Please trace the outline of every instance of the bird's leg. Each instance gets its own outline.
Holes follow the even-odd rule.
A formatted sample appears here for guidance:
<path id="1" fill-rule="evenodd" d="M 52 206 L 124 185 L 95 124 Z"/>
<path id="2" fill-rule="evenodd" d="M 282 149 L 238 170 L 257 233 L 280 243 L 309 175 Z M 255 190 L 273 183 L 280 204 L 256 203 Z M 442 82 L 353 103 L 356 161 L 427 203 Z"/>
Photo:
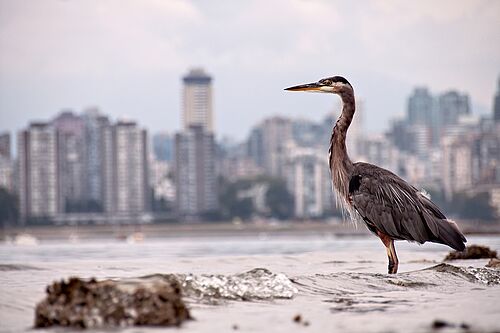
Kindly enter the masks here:
<path id="1" fill-rule="evenodd" d="M 390 244 L 389 250 L 390 250 L 392 261 L 392 268 L 391 265 L 391 259 L 389 259 L 389 274 L 396 274 L 398 270 L 398 266 L 399 262 L 396 252 L 394 242 L 395 241 L 391 239 Z"/>
<path id="2" fill-rule="evenodd" d="M 388 273 L 391 274 L 396 274 L 398 269 L 398 264 L 399 262 L 396 253 L 394 245 L 394 240 L 387 235 L 377 230 L 377 234 L 383 243 L 386 248 L 389 263 L 388 264 Z"/>

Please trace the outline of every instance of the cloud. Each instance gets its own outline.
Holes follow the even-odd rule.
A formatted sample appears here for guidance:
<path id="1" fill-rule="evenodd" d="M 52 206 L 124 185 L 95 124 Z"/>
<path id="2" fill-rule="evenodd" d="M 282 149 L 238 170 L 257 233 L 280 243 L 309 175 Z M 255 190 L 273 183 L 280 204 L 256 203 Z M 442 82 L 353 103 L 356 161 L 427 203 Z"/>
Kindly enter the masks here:
<path id="1" fill-rule="evenodd" d="M 182 1 L 166 1 L 146 0 L 144 1 L 33 1 L 26 3 L 8 2 L 1 18 L 3 22 L 0 34 L 0 44 L 4 50 L 1 60 L 2 74 L 21 75 L 30 75 L 34 73 L 49 76 L 63 76 L 80 75 L 105 71 L 115 66 L 122 66 L 134 71 L 155 68 L 174 68 L 182 63 L 177 57 L 177 48 L 182 45 L 182 32 L 191 29 L 194 22 L 200 22 L 201 13 L 192 4 Z"/>
<path id="2" fill-rule="evenodd" d="M 250 126 L 265 116 L 278 113 L 319 118 L 337 103 L 330 97 L 292 96 L 283 94 L 281 89 L 285 86 L 334 74 L 347 75 L 366 102 L 367 122 L 377 130 L 384 128 L 393 114 L 404 111 L 406 97 L 413 85 L 428 85 L 436 92 L 452 88 L 469 92 L 477 103 L 489 108 L 500 66 L 500 32 L 500 1 L 367 1 L 347 2 L 343 1 L 261 0 L 240 2 L 225 0 L 215 1 L 145 0 L 67 1 L 45 0 L 28 1 L 0 0 L 0 116 L 5 129 L 19 128 L 36 115 L 43 117 L 56 113 L 62 107 L 72 106 L 78 109 L 89 104 L 97 104 L 113 115 L 128 114 L 153 130 L 174 130 L 180 127 L 180 77 L 192 66 L 202 65 L 214 75 L 217 131 L 243 137 Z"/>

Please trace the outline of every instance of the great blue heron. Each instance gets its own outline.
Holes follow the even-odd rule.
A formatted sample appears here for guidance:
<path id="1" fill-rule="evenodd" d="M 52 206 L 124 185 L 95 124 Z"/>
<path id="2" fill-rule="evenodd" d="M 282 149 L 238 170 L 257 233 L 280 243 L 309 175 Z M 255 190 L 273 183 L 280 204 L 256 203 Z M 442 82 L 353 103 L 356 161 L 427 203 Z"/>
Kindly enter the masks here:
<path id="1" fill-rule="evenodd" d="M 284 90 L 331 93 L 339 95 L 343 103 L 342 112 L 333 129 L 330 142 L 329 157 L 329 163 L 334 189 L 344 209 L 348 211 L 353 218 L 361 217 L 368 229 L 379 237 L 385 245 L 388 257 L 388 273 L 393 274 L 397 273 L 399 263 L 394 246 L 394 240 L 415 241 L 422 244 L 428 241 L 447 245 L 458 251 L 464 251 L 466 239 L 453 221 L 448 220 L 436 205 L 422 193 L 414 187 L 390 171 L 368 163 L 352 163 L 348 155 L 345 142 L 347 131 L 355 113 L 355 101 L 353 87 L 344 77 L 335 76 L 319 80 L 318 82 L 291 87 Z"/>

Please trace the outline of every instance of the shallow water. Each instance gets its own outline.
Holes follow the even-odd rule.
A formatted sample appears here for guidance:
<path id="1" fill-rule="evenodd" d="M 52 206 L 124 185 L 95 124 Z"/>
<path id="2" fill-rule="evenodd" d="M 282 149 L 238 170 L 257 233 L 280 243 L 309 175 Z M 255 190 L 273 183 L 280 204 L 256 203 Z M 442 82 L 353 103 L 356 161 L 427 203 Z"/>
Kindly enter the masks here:
<path id="1" fill-rule="evenodd" d="M 392 276 L 386 274 L 387 264 L 385 251 L 379 240 L 372 237 L 340 238 L 330 235 L 309 235 L 285 237 L 262 234 L 258 236 L 214 237 L 202 237 L 175 239 L 147 239 L 138 245 L 114 240 L 94 242 L 43 242 L 35 246 L 18 246 L 0 243 L 0 329 L 3 333 L 28 331 L 32 327 L 35 306 L 44 296 L 45 286 L 54 280 L 72 276 L 106 278 L 140 277 L 155 274 L 175 274 L 184 283 L 186 298 L 196 320 L 185 324 L 181 330 L 198 332 L 229 331 L 236 325 L 239 331 L 302 331 L 306 321 L 308 331 L 398 332 L 416 332 L 429 331 L 431 323 L 436 319 L 446 320 L 457 326 L 447 331 L 463 331 L 459 326 L 464 322 L 474 329 L 489 332 L 500 331 L 500 276 L 499 271 L 483 268 L 487 260 L 457 261 L 450 264 L 440 264 L 448 250 L 445 246 L 434 244 L 417 245 L 398 241 L 397 248 L 400 260 L 400 274 Z M 483 244 L 500 251 L 500 237 L 470 237 L 469 244 Z M 123 332 L 157 332 L 156 328 L 127 328 Z M 292 320 L 297 314 L 301 314 L 301 324 Z"/>

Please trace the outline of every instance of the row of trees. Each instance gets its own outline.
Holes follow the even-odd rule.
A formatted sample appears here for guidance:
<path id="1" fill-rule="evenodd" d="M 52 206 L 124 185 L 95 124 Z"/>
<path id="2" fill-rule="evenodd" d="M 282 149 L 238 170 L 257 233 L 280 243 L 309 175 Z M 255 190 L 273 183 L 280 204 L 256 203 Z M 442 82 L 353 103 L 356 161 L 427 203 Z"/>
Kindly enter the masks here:
<path id="1" fill-rule="evenodd" d="M 221 207 L 219 216 L 223 219 L 231 219 L 236 218 L 247 219 L 255 215 L 262 215 L 279 219 L 287 219 L 293 217 L 294 211 L 294 201 L 293 197 L 287 189 L 284 180 L 262 176 L 251 179 L 245 179 L 232 182 L 228 182 L 221 178 L 219 182 L 220 193 L 219 195 Z M 255 201 L 261 199 L 249 196 L 241 196 L 242 193 L 249 191 L 256 186 L 263 188 L 264 203 L 264 207 L 256 207 Z"/>
<path id="2" fill-rule="evenodd" d="M 18 197 L 11 193 L 4 188 L 0 187 L 0 223 L 2 226 L 16 225 L 18 221 L 19 215 Z"/>
<path id="3" fill-rule="evenodd" d="M 495 210 L 490 203 L 490 196 L 488 192 L 482 192 L 474 194 L 463 193 L 463 192 L 454 194 L 451 200 L 445 200 L 444 193 L 440 192 L 431 192 L 431 198 L 443 211 L 446 215 L 455 216 L 464 219 L 474 219 L 486 221 L 493 221 L 498 218 Z"/>

